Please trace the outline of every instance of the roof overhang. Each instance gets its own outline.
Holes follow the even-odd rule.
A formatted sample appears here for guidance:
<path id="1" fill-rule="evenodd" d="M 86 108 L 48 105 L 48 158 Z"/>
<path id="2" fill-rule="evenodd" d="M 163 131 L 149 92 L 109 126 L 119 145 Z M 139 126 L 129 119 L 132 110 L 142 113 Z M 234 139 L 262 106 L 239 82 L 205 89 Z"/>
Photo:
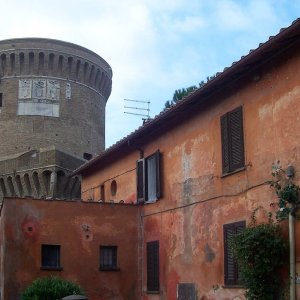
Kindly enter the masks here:
<path id="1" fill-rule="evenodd" d="M 244 56 L 237 62 L 233 62 L 231 66 L 224 69 L 223 72 L 217 73 L 215 77 L 207 82 L 207 83 L 184 98 L 175 105 L 170 108 L 163 111 L 153 119 L 148 121 L 136 130 L 94 158 L 75 170 L 74 175 L 78 174 L 82 174 L 93 169 L 103 163 L 107 162 L 115 153 L 124 151 L 127 152 L 133 150 L 132 143 L 146 136 L 154 130 L 158 128 L 175 118 L 179 123 L 181 118 L 176 118 L 178 113 L 183 111 L 186 112 L 193 108 L 195 104 L 200 105 L 208 99 L 208 96 L 222 86 L 225 86 L 232 83 L 232 81 L 242 77 L 252 71 L 260 65 L 269 61 L 277 55 L 291 47 L 300 40 L 300 19 L 296 19 L 289 27 L 280 30 L 280 32 L 275 36 L 271 36 L 266 43 L 261 43 L 257 49 L 251 50 L 248 54 Z"/>

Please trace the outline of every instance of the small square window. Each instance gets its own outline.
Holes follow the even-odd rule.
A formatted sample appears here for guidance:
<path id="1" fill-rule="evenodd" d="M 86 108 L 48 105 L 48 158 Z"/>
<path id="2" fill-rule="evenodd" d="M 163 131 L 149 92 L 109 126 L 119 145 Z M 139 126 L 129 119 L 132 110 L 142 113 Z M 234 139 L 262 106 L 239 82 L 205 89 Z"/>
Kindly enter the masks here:
<path id="1" fill-rule="evenodd" d="M 105 270 L 103 271 L 112 270 L 114 271 L 119 269 L 117 265 L 117 246 L 100 246 L 100 270 Z"/>
<path id="2" fill-rule="evenodd" d="M 60 265 L 60 245 L 47 245 L 43 244 L 41 248 L 41 269 L 62 269 Z"/>

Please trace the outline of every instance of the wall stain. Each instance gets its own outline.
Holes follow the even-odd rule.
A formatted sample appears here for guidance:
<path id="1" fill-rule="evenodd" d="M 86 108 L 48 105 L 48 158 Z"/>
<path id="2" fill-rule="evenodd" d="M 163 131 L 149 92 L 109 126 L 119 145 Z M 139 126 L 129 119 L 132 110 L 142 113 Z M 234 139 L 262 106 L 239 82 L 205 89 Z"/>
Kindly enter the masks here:
<path id="1" fill-rule="evenodd" d="M 215 258 L 215 253 L 210 247 L 207 243 L 204 247 L 205 257 L 205 258 L 207 262 L 212 262 Z"/>

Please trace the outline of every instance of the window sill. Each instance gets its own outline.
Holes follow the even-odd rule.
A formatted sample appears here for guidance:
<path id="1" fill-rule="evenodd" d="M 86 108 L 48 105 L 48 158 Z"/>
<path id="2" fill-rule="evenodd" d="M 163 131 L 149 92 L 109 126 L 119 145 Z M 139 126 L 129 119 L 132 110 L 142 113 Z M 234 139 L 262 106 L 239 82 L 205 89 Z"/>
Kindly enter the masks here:
<path id="1" fill-rule="evenodd" d="M 160 294 L 160 291 L 146 291 L 147 294 Z"/>
<path id="2" fill-rule="evenodd" d="M 246 170 L 246 166 L 243 167 L 238 169 L 237 169 L 233 171 L 227 173 L 223 173 L 221 176 L 221 178 L 222 178 L 235 174 L 240 172 Z"/>
<path id="3" fill-rule="evenodd" d="M 120 268 L 116 267 L 101 267 L 100 266 L 99 271 L 109 271 L 116 272 L 120 271 Z"/>
<path id="4" fill-rule="evenodd" d="M 157 202 L 159 200 L 157 199 L 158 200 L 145 201 L 144 204 L 152 204 Z"/>
<path id="5" fill-rule="evenodd" d="M 57 267 L 47 266 L 44 266 L 40 267 L 40 270 L 48 270 L 51 271 L 49 270 L 54 271 L 61 271 L 64 269 L 61 267 Z"/>

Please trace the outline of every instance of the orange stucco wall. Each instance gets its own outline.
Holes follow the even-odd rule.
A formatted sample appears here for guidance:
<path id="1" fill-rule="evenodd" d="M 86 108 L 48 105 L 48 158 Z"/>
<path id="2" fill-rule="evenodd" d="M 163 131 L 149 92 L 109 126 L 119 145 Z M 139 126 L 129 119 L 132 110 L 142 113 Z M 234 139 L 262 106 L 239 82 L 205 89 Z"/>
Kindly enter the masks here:
<path id="1" fill-rule="evenodd" d="M 3 233 L 0 244 L 2 252 L 1 271 L 1 287 L 2 299 L 20 299 L 20 294 L 31 281 L 41 276 L 57 275 L 78 283 L 85 290 L 89 300 L 130 299 L 136 299 L 138 290 L 137 283 L 138 279 L 137 270 L 138 208 L 131 205 L 88 203 L 73 201 L 37 200 L 25 198 L 27 199 L 6 199 L 1 214 L 1 226 Z M 60 257 L 63 270 L 59 271 L 41 270 L 41 244 L 50 244 L 61 245 Z M 117 258 L 119 271 L 99 271 L 99 245 L 118 246 Z"/>
<path id="2" fill-rule="evenodd" d="M 243 290 L 224 287 L 223 246 L 223 224 L 244 220 L 248 223 L 253 210 L 261 205 L 268 211 L 274 210 L 269 204 L 275 200 L 274 191 L 264 184 L 271 176 L 271 165 L 279 160 L 282 168 L 292 164 L 296 171 L 295 183 L 299 182 L 300 163 L 299 159 L 300 111 L 300 48 L 298 44 L 292 49 L 272 59 L 266 64 L 260 66 L 243 78 L 232 81 L 231 85 L 220 88 L 207 101 L 207 105 L 184 112 L 165 130 L 153 132 L 148 141 L 138 145 L 144 150 L 145 157 L 159 149 L 161 153 L 161 180 L 163 195 L 156 203 L 144 205 L 142 209 L 143 241 L 143 259 L 141 266 L 143 299 L 176 299 L 176 288 L 178 283 L 185 282 L 195 283 L 197 287 L 198 299 L 204 300 L 231 299 L 244 299 Z M 126 154 L 118 153 L 118 158 L 83 175 L 82 196 L 85 200 L 92 199 L 88 196 L 104 183 L 106 194 L 106 200 L 123 201 L 127 202 L 136 201 L 136 161 L 139 157 L 139 150 L 131 150 Z M 226 176 L 222 176 L 222 167 L 220 125 L 220 116 L 241 105 L 243 105 L 245 153 L 245 170 Z M 146 293 L 146 275 L 145 246 L 147 241 L 160 240 L 160 293 L 155 295 Z M 297 248 L 297 271 L 300 272 L 300 243 L 299 238 L 300 228 L 298 220 L 296 226 Z M 112 180 L 116 180 L 118 188 L 115 197 L 110 197 L 110 185 Z M 262 211 L 258 213 L 258 220 L 266 219 L 266 214 Z M 300 297 L 300 290 L 297 286 L 298 297 Z M 140 139 L 145 141 L 145 136 Z"/>

